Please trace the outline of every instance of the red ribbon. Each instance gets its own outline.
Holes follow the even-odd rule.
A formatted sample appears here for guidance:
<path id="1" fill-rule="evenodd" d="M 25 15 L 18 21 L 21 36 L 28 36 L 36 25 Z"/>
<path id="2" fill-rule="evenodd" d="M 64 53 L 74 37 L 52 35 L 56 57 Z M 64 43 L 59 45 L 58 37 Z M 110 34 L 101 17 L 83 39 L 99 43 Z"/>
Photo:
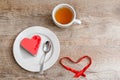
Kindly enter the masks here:
<path id="1" fill-rule="evenodd" d="M 60 59 L 60 63 L 65 69 L 70 71 L 74 73 L 76 75 L 73 77 L 78 78 L 80 76 L 86 77 L 85 72 L 90 66 L 92 62 L 92 61 L 91 57 L 87 56 L 84 56 L 80 58 L 76 61 L 73 61 L 72 59 L 68 57 L 64 57 Z M 84 59 L 86 58 L 90 61 L 89 62 L 83 69 L 79 71 L 64 65 L 62 62 L 63 59 L 66 59 L 74 63 L 78 63 Z"/>

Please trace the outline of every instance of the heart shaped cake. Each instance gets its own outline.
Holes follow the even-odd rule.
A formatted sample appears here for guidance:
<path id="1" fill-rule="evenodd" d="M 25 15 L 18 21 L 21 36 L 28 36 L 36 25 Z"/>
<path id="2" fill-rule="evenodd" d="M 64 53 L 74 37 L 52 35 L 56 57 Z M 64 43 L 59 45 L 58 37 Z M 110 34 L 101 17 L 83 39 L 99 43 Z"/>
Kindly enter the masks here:
<path id="1" fill-rule="evenodd" d="M 31 39 L 27 38 L 22 39 L 21 44 L 20 42 L 21 47 L 25 49 L 27 51 L 32 55 L 34 56 L 37 55 L 37 54 L 41 40 L 41 37 L 38 35 L 34 35 Z"/>

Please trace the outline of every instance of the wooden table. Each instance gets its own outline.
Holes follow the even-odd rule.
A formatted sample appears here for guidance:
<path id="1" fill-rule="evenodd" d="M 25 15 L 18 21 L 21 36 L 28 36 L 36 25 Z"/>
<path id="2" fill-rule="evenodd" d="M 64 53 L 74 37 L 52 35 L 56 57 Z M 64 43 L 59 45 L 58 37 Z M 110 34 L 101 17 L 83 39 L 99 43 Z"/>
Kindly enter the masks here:
<path id="1" fill-rule="evenodd" d="M 0 0 L 0 80 L 120 80 L 120 0 Z M 68 71 L 61 67 L 60 63 L 59 65 L 59 60 L 49 69 L 45 71 L 45 75 L 42 76 L 38 73 L 34 73 L 26 71 L 19 66 L 18 65 L 14 59 L 12 49 L 14 40 L 19 33 L 20 32 L 25 29 L 29 27 L 34 25 L 43 26 L 50 29 L 51 30 L 57 35 L 60 41 L 61 47 L 60 57 L 59 58 L 66 56 L 68 56 L 75 60 L 84 55 L 88 55 L 88 56 L 92 57 L 93 62 L 91 66 L 87 72 L 86 71 L 87 76 L 86 78 L 82 77 L 81 77 L 77 79 L 73 78 L 74 74 Z M 74 25 L 66 29 L 62 29 L 57 27 L 53 22 L 51 16 L 51 12 L 54 7 L 60 3 L 67 3 L 73 6 L 75 9 L 77 13 L 77 18 L 81 20 L 82 21 L 82 25 Z M 79 63 L 78 65 L 74 65 L 77 69 L 81 69 L 81 67 Z M 68 63 L 66 64 L 73 66 L 72 64 Z M 83 66 L 86 63 L 82 63 Z"/>

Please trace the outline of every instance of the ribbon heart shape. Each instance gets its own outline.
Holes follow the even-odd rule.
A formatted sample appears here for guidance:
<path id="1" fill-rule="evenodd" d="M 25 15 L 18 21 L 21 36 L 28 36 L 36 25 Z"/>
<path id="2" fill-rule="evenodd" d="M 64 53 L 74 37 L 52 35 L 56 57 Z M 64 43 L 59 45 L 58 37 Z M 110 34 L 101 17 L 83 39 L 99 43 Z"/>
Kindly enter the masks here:
<path id="1" fill-rule="evenodd" d="M 92 61 L 91 57 L 87 56 L 84 56 L 80 58 L 76 61 L 73 61 L 72 59 L 68 57 L 64 57 L 60 59 L 60 63 L 65 69 L 70 71 L 74 73 L 75 74 L 74 77 L 77 78 L 80 76 L 86 77 L 85 73 L 84 73 L 90 66 L 92 62 Z M 62 63 L 62 62 L 65 58 L 66 59 L 70 61 L 71 62 L 76 64 L 80 62 L 84 59 L 88 59 L 89 61 L 89 62 L 83 69 L 79 71 L 67 66 Z"/>

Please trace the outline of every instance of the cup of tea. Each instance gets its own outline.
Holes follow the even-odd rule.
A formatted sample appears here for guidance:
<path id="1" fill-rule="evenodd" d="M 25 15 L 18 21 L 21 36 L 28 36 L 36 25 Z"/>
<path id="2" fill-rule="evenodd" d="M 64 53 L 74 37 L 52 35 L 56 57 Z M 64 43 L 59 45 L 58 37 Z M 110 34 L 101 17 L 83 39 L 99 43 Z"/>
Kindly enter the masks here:
<path id="1" fill-rule="evenodd" d="M 73 7 L 68 4 L 59 4 L 53 9 L 52 14 L 52 18 L 54 22 L 57 26 L 62 28 L 66 28 L 70 26 L 74 23 L 79 24 L 81 24 L 81 21 L 78 19 L 76 19 L 76 13 Z"/>

